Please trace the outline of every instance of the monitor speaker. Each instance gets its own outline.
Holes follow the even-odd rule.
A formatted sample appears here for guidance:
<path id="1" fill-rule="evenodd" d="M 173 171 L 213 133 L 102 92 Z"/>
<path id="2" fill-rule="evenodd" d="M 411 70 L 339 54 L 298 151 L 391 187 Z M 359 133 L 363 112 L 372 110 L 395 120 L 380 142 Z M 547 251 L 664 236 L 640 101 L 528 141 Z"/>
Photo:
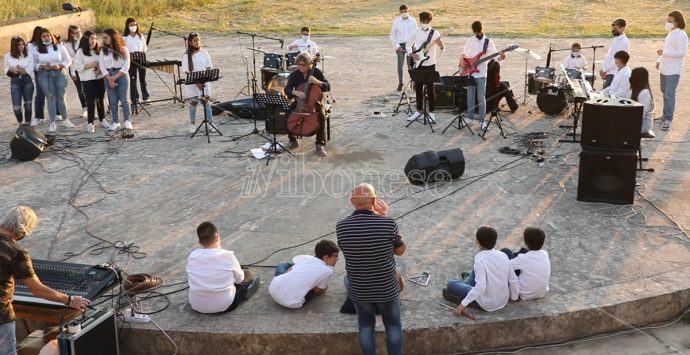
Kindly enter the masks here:
<path id="1" fill-rule="evenodd" d="M 422 184 L 437 181 L 454 179 L 459 177 L 464 173 L 465 167 L 465 162 L 463 152 L 458 148 L 440 151 L 429 151 L 420 153 L 413 156 L 409 159 L 404 169 L 404 171 L 410 182 L 414 184 Z"/>
<path id="2" fill-rule="evenodd" d="M 644 106 L 634 101 L 626 99 L 601 98 L 584 104 L 582 120 L 582 129 L 581 144 L 584 149 L 622 150 L 637 151 L 640 145 L 641 128 Z"/>
<path id="3" fill-rule="evenodd" d="M 633 204 L 634 200 L 636 177 L 637 151 L 611 151 L 589 150 L 585 149 L 580 154 L 580 161 L 578 185 L 577 200 L 585 202 L 601 202 L 615 204 Z"/>
<path id="4" fill-rule="evenodd" d="M 32 127 L 28 126 L 22 125 L 16 131 L 10 143 L 10 149 L 13 157 L 21 161 L 30 161 L 36 159 L 41 153 L 47 143 L 46 137 L 40 132 Z"/>

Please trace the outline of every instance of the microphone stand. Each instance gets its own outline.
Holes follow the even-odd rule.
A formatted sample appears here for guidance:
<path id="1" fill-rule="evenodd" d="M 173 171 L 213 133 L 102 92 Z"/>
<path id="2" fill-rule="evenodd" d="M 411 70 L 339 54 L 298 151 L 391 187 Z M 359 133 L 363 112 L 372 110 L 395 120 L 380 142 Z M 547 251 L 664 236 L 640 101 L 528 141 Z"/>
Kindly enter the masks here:
<path id="1" fill-rule="evenodd" d="M 256 95 L 258 91 L 257 81 L 256 76 L 257 69 L 256 62 L 256 50 L 255 41 L 256 37 L 277 41 L 283 43 L 284 39 L 279 38 L 260 35 L 255 33 L 251 33 L 239 31 L 235 32 L 240 35 L 246 35 L 251 37 L 252 41 L 252 53 L 253 69 L 251 83 L 251 92 L 253 99 L 252 119 L 254 123 L 254 127 L 252 131 L 246 134 L 238 136 L 231 140 L 235 141 L 255 134 L 260 136 L 268 141 L 271 141 L 271 139 L 259 133 L 257 126 L 257 122 L 256 115 L 257 108 Z"/>

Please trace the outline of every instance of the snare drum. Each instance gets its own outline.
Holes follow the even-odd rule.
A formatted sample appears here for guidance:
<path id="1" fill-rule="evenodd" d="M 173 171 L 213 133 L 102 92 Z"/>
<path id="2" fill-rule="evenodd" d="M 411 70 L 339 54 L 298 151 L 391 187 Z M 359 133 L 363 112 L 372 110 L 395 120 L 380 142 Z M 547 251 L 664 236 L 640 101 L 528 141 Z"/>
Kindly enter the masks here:
<path id="1" fill-rule="evenodd" d="M 549 85 L 548 83 L 539 82 L 535 80 L 535 74 L 536 74 L 535 70 L 529 70 L 527 76 L 528 74 L 528 93 L 531 95 L 537 95 L 541 89 Z"/>
<path id="2" fill-rule="evenodd" d="M 555 79 L 556 75 L 556 73 L 555 68 L 537 66 L 535 70 L 535 81 L 547 83 L 553 83 Z"/>
<path id="3" fill-rule="evenodd" d="M 264 60 L 263 64 L 262 71 L 272 72 L 277 73 L 283 71 L 283 55 L 276 53 L 264 53 Z"/>
<path id="4" fill-rule="evenodd" d="M 537 97 L 537 105 L 541 111 L 547 114 L 554 115 L 561 113 L 565 109 L 566 105 L 566 98 L 565 91 L 566 90 L 554 85 L 550 85 L 540 90 L 540 91 Z"/>
<path id="5" fill-rule="evenodd" d="M 566 69 L 566 72 L 569 78 L 572 79 L 582 79 L 582 73 L 580 70 L 576 69 Z"/>

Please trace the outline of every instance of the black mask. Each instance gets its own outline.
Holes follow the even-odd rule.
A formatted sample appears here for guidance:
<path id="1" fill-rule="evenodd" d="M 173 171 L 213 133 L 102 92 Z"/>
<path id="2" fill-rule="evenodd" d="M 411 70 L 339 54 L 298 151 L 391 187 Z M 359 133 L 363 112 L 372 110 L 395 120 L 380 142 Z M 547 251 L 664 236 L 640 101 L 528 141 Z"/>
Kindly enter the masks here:
<path id="1" fill-rule="evenodd" d="M 478 34 L 480 35 L 475 35 L 478 40 L 481 40 L 483 38 L 483 34 Z"/>
<path id="2" fill-rule="evenodd" d="M 611 32 L 614 37 L 620 36 L 621 34 L 620 32 L 616 30 L 612 30 Z"/>

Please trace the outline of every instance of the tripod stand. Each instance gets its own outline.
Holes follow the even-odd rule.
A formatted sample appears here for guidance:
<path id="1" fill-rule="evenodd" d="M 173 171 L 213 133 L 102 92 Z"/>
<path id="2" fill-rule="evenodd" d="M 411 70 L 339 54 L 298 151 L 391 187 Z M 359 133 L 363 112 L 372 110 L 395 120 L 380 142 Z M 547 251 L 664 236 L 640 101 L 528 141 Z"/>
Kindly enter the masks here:
<path id="1" fill-rule="evenodd" d="M 253 96 L 261 109 L 267 109 L 269 104 L 281 107 L 285 110 L 289 110 L 289 103 L 287 102 L 285 97 L 279 94 L 264 94 L 258 93 Z M 276 134 L 276 115 L 272 114 L 272 120 L 274 129 L 273 130 L 273 139 L 271 144 L 267 150 L 270 154 L 272 152 L 278 154 L 284 150 L 294 157 L 293 153 L 280 143 L 277 141 Z"/>
<path id="2" fill-rule="evenodd" d="M 501 121 L 506 118 L 500 113 L 500 108 L 497 104 L 491 111 L 490 117 L 486 125 L 479 136 L 484 140 L 486 140 L 485 135 L 489 128 L 489 127 L 493 121 L 496 124 L 500 131 L 501 136 L 505 139 L 507 138 L 504 131 L 502 127 Z"/>
<path id="3" fill-rule="evenodd" d="M 207 70 L 188 73 L 185 82 L 186 85 L 192 85 L 201 84 L 203 85 L 202 94 L 202 100 L 204 108 L 204 118 L 190 138 L 193 138 L 200 130 L 203 126 L 205 129 L 205 133 L 208 143 L 210 143 L 210 131 L 208 127 L 209 125 L 219 133 L 222 137 L 222 133 L 209 120 L 208 114 L 206 109 L 206 105 L 209 105 L 210 98 L 206 95 L 206 83 L 219 80 L 219 69 L 207 69 Z"/>
<path id="4" fill-rule="evenodd" d="M 429 114 L 427 110 L 428 94 L 429 86 L 433 91 L 433 83 L 440 80 L 440 76 L 437 71 L 417 69 L 408 70 L 412 82 L 423 83 L 422 96 L 423 107 L 422 114 L 415 118 L 406 125 L 406 128 L 416 122 L 424 125 L 428 124 L 431 131 L 433 134 L 435 132 L 433 128 L 435 121 Z M 421 93 L 416 93 L 417 95 Z"/>
<path id="5" fill-rule="evenodd" d="M 458 115 L 448 124 L 442 132 L 442 134 L 446 132 L 451 126 L 455 127 L 460 130 L 466 127 L 473 136 L 475 134 L 465 119 L 464 115 L 469 109 L 475 110 L 474 102 L 470 109 L 470 103 L 467 103 L 467 109 L 464 111 L 460 111 Z M 452 84 L 452 85 L 456 94 L 461 92 L 461 88 L 467 89 L 467 86 L 476 86 L 476 80 L 471 76 L 461 76 L 456 78 Z M 457 127 L 455 123 L 457 119 Z"/>
<path id="6" fill-rule="evenodd" d="M 144 67 L 147 62 L 145 52 L 135 51 L 130 53 L 130 65 L 135 65 L 139 66 Z M 139 100 L 138 95 L 133 101 L 131 110 L 134 115 L 138 115 L 139 111 L 139 107 L 150 117 L 152 116 Z M 130 80 L 134 80 L 134 78 L 130 76 Z M 137 85 L 134 82 L 133 85 Z"/>
<path id="7" fill-rule="evenodd" d="M 400 107 L 406 104 L 407 108 L 403 112 L 409 115 L 413 112 L 410 101 L 412 89 L 412 81 L 410 80 L 404 87 L 401 94 L 399 102 L 393 112 L 392 117 L 398 114 Z M 409 91 L 411 93 L 408 93 L 408 89 Z M 405 101 L 405 103 L 402 102 Z"/>

